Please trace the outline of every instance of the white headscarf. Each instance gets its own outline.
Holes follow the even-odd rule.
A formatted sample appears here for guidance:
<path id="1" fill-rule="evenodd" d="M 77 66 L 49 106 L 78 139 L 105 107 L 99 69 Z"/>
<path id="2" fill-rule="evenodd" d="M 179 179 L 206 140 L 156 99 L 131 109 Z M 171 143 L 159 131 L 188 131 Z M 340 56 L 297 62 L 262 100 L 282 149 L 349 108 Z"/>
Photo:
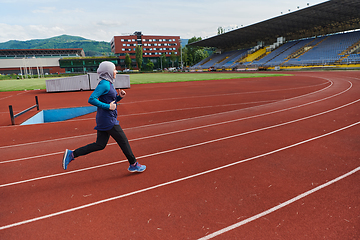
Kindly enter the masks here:
<path id="1" fill-rule="evenodd" d="M 112 62 L 106 61 L 102 61 L 104 62 L 101 62 L 97 70 L 97 72 L 99 76 L 100 79 L 104 79 L 108 81 L 113 84 L 115 81 L 113 74 L 115 67 L 115 66 Z"/>

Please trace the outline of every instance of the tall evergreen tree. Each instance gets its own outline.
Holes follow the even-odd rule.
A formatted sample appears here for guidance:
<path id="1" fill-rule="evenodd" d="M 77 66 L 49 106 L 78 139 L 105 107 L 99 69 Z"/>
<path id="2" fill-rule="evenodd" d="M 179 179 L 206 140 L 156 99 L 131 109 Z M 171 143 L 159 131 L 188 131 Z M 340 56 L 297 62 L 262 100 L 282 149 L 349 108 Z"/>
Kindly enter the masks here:
<path id="1" fill-rule="evenodd" d="M 128 53 L 126 53 L 125 60 L 125 64 L 128 68 L 129 70 L 131 66 L 131 59 Z"/>
<path id="2" fill-rule="evenodd" d="M 135 50 L 136 62 L 139 70 L 141 70 L 143 61 L 143 50 L 141 46 L 139 45 L 137 45 Z"/>

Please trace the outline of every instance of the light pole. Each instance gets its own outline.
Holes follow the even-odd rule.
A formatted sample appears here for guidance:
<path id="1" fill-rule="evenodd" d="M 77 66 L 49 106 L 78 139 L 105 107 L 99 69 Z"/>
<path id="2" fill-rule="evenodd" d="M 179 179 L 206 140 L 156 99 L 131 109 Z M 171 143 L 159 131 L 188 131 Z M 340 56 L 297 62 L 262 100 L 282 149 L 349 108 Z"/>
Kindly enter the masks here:
<path id="1" fill-rule="evenodd" d="M 181 60 L 181 71 L 183 69 L 183 65 L 182 56 L 182 47 L 181 43 L 182 43 L 180 38 L 180 46 Z"/>
<path id="2" fill-rule="evenodd" d="M 161 72 L 162 70 L 162 55 L 160 55 L 160 59 L 161 67 Z"/>

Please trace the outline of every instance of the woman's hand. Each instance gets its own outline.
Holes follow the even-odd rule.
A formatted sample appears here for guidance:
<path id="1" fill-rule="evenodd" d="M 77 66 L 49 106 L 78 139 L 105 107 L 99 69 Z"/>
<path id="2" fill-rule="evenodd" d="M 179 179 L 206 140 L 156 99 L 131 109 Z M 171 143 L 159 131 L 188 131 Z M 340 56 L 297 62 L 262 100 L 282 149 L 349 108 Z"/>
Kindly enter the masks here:
<path id="1" fill-rule="evenodd" d="M 108 109 L 112 110 L 115 110 L 117 105 L 115 101 L 114 101 L 110 103 L 110 108 Z"/>
<path id="2" fill-rule="evenodd" d="M 126 96 L 126 92 L 124 90 L 118 89 L 117 88 L 118 95 L 122 98 Z"/>

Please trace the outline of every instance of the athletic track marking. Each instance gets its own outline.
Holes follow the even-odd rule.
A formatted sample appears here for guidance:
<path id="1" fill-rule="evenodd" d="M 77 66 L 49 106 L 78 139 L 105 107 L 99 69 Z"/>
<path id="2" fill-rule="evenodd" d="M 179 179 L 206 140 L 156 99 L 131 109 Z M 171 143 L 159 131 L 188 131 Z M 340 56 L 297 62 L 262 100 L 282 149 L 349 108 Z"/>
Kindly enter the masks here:
<path id="1" fill-rule="evenodd" d="M 220 115 L 244 110 L 250 108 L 244 108 L 246 109 L 235 110 L 218 113 L 206 115 L 195 117 L 177 120 L 160 123 L 140 126 L 130 128 L 126 128 L 123 130 L 126 130 L 156 126 L 178 122 L 193 120 L 193 119 L 206 118 L 212 116 Z M 19 144 L 14 145 L 0 146 L 0 149 L 5 148 L 17 147 L 42 143 L 46 143 L 55 141 L 71 139 L 75 138 L 91 136 L 96 135 L 96 133 L 90 133 L 92 134 L 87 134 L 76 136 L 61 138 L 49 140 L 35 142 Z M 240 119 L 238 120 L 244 120 L 257 117 L 268 115 L 284 111 L 290 110 L 295 108 L 302 107 L 307 105 L 325 100 L 339 95 L 344 93 L 348 91 L 352 86 L 351 82 L 348 83 L 350 83 L 350 87 L 344 91 L 329 97 L 312 102 L 294 107 L 267 113 L 246 118 Z M 334 84 L 331 80 L 325 79 L 332 83 L 330 85 L 323 89 L 310 93 L 292 98 L 287 99 L 279 101 L 276 101 L 275 103 L 280 102 L 291 100 L 302 97 L 317 93 L 325 90 L 329 88 Z M 260 105 L 254 107 L 250 107 L 252 108 L 269 105 L 274 103 Z M 137 115 L 140 115 L 145 114 L 147 113 L 141 113 Z M 80 120 L 67 120 L 70 121 L 78 121 Z M 121 117 L 125 117 L 130 115 L 124 115 Z M 92 117 L 91 120 L 95 120 Z M 137 114 L 130 114 L 132 115 L 136 115 Z M 88 120 L 90 119 L 85 119 Z"/>
<path id="2" fill-rule="evenodd" d="M 324 112 L 320 113 L 301 118 L 287 122 L 250 131 L 229 136 L 199 143 L 178 148 L 168 150 L 159 152 L 137 157 L 139 159 L 155 156 L 168 153 L 182 150 L 200 146 L 221 141 L 230 139 L 249 134 L 266 130 L 287 125 L 290 124 L 308 119 L 335 111 L 353 104 L 359 102 L 360 99 L 357 100 L 333 109 L 328 110 Z M 94 169 L 113 165 L 121 163 L 127 162 L 127 160 L 123 160 L 110 163 L 82 169 L 67 172 L 45 176 L 26 180 L 10 183 L 0 185 L 0 188 L 34 181 L 44 179 L 75 173 Z M 160 136 L 167 135 L 166 134 L 161 134 L 137 139 L 129 140 L 132 141 L 141 140 L 147 138 Z M 59 154 L 62 154 L 63 152 L 47 154 L 45 155 L 48 156 Z M 199 129 L 204 127 L 203 125 L 202 127 L 192 128 L 195 129 Z M 239 120 L 238 120 L 227 121 L 230 122 L 234 122 Z M 33 156 L 32 158 L 41 157 L 39 156 Z M 108 145 L 113 145 L 117 143 L 113 143 Z M 6 162 L 14 161 L 15 160 L 10 160 Z M 211 125 L 219 125 L 219 123 Z M 184 129 L 180 131 L 185 131 Z M 30 158 L 25 158 L 25 160 Z"/>
<path id="3" fill-rule="evenodd" d="M 326 187 L 339 181 L 359 171 L 360 167 L 357 168 L 343 175 L 317 187 L 297 196 L 287 201 L 267 210 L 260 213 L 254 216 L 241 221 L 228 227 L 222 229 L 218 231 L 206 236 L 199 239 L 197 240 L 207 240 L 218 236 L 222 234 L 232 230 L 248 223 L 258 219 L 276 211 L 301 199 Z"/>
<path id="4" fill-rule="evenodd" d="M 331 98 L 347 92 L 352 86 L 350 81 L 350 87 L 342 92 L 341 92 L 329 97 L 304 104 L 293 107 L 288 108 L 275 111 L 248 117 L 222 122 L 191 128 L 170 132 L 141 138 L 129 140 L 130 142 L 158 137 L 190 131 L 210 127 L 227 124 L 250 119 L 264 116 L 293 109 L 305 106 Z M 0 148 L 6 148 L 22 146 L 49 142 L 63 140 L 71 139 L 79 137 L 91 136 L 95 134 L 87 134 L 85 135 L 75 136 L 73 137 L 56 139 L 44 141 L 29 143 L 14 145 L 0 147 Z M 51 153 L 47 154 L 10 160 L 0 162 L 0 164 L 27 160 L 37 158 L 51 156 L 64 153 L 62 152 Z M 352 104 L 356 103 L 358 101 L 353 101 L 355 102 L 349 103 L 344 105 L 325 112 L 297 120 L 300 121 L 308 118 L 313 117 L 333 111 L 334 111 Z M 151 125 L 139 126 L 141 127 L 157 125 L 160 124 L 155 124 Z M 287 124 L 292 123 L 292 121 L 287 123 L 283 123 L 284 125 Z M 111 143 L 107 145 L 113 145 L 117 143 Z M 132 129 L 139 128 L 138 126 L 133 128 L 129 128 Z M 161 123 L 162 124 L 166 124 L 171 122 Z M 183 119 L 183 121 L 190 119 Z M 211 115 L 204 115 L 209 116 Z M 274 126 L 277 127 L 277 125 Z M 217 115 L 219 114 L 214 114 Z M 189 118 L 192 119 L 194 118 Z"/>
<path id="5" fill-rule="evenodd" d="M 129 104 L 145 102 L 164 101 L 173 100 L 177 100 L 195 98 L 204 98 L 209 97 L 213 98 L 215 96 L 228 96 L 237 95 L 254 94 L 271 92 L 284 91 L 302 89 L 307 88 L 320 86 L 322 85 L 329 84 L 330 81 L 328 79 L 324 78 L 321 78 L 328 81 L 328 82 L 312 85 L 300 87 L 291 88 L 281 89 L 268 90 L 258 91 L 246 92 L 234 93 L 218 94 L 214 95 L 194 96 L 189 96 L 172 98 L 160 99 L 153 99 L 140 101 L 130 102 L 126 102 L 121 104 Z"/>
<path id="6" fill-rule="evenodd" d="M 289 100 L 294 99 L 312 94 L 314 94 L 318 92 L 320 92 L 329 88 L 333 85 L 333 82 L 332 81 L 325 78 L 321 78 L 327 80 L 328 82 L 326 83 L 310 86 L 311 87 L 322 85 L 330 83 L 331 84 L 323 89 L 316 91 L 315 92 L 306 94 L 292 98 L 286 99 L 281 100 L 281 101 L 285 101 Z M 162 99 L 150 100 L 146 101 L 147 102 L 152 101 L 163 101 L 174 100 L 175 98 L 166 98 L 168 99 Z M 87 118 L 87 119 L 67 120 L 67 122 L 76 121 L 94 120 L 94 118 Z M 237 94 L 243 94 L 254 93 L 269 92 L 267 91 L 258 91 L 258 92 L 238 93 L 234 93 Z M 145 102 L 145 101 L 137 101 L 133 102 L 125 102 L 121 104 L 130 104 L 142 102 Z M 211 95 L 211 97 L 225 95 L 232 95 L 230 94 L 221 94 L 217 95 Z M 0 128 L 11 127 L 17 127 L 12 125 L 10 126 L 0 126 Z M 210 97 L 208 96 L 195 96 L 191 98 L 204 97 Z M 286 90 L 290 90 L 297 89 L 299 88 L 294 88 L 292 89 L 283 89 Z M 131 115 L 127 115 L 122 115 L 123 117 L 130 116 Z M 182 97 L 184 98 L 177 98 L 175 99 L 183 99 L 187 97 Z M 146 114 L 146 113 L 145 113 L 141 113 L 137 115 Z M 300 87 L 300 88 L 304 88 L 309 87 L 307 86 L 305 87 Z M 234 111 L 239 111 L 244 109 L 239 109 L 241 110 L 236 110 Z M 268 90 L 271 91 L 278 91 L 276 90 Z M 131 116 L 133 116 L 137 114 L 132 114 Z M 260 106 L 255 106 L 258 107 L 263 105 L 258 105 Z M 77 107 L 79 106 L 75 106 L 73 107 Z M 150 113 L 148 113 L 148 114 L 152 114 Z M 154 113 L 156 112 L 151 112 Z"/>
<path id="7" fill-rule="evenodd" d="M 46 219 L 68 213 L 83 209 L 119 199 L 134 195 L 140 193 L 145 192 L 162 187 L 190 179 L 207 174 L 227 168 L 236 165 L 266 156 L 291 148 L 328 136 L 338 132 L 342 131 L 360 124 L 360 121 L 355 123 L 347 126 L 325 134 L 312 138 L 278 149 L 256 156 L 216 168 L 192 175 L 146 188 L 125 194 L 110 198 L 73 208 L 42 216 L 0 227 L 0 230 L 2 230 L 18 226 L 37 221 Z M 275 211 L 311 194 L 338 181 L 359 171 L 360 167 L 359 167 L 343 175 L 324 184 L 304 193 L 281 204 L 264 212 L 242 221 L 241 222 L 231 226 L 220 231 L 206 237 L 210 237 L 202 239 L 209 239 L 230 230 L 254 220 Z"/>

